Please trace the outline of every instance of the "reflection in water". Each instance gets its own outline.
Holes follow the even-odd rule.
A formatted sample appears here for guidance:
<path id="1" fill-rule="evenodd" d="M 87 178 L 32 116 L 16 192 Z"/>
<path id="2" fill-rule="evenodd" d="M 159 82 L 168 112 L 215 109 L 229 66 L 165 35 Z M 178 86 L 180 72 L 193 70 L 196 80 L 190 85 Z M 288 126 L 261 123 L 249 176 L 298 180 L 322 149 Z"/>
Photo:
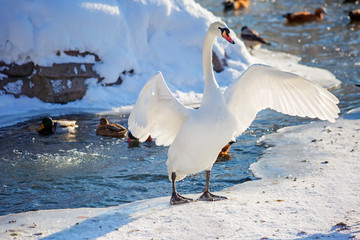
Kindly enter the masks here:
<path id="1" fill-rule="evenodd" d="M 76 140 L 77 129 L 78 125 L 76 125 L 76 121 L 62 120 L 56 120 L 57 124 L 57 132 L 59 133 L 63 133 L 62 136 L 64 138 L 60 139 L 65 142 L 75 142 Z"/>

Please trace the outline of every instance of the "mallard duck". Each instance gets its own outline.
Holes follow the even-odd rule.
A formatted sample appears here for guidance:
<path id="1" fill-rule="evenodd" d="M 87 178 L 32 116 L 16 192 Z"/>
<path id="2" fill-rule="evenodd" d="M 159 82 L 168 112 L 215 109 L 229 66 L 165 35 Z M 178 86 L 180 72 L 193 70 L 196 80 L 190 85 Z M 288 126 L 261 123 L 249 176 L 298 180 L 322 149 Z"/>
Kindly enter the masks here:
<path id="1" fill-rule="evenodd" d="M 287 19 L 288 23 L 302 23 L 316 21 L 321 21 L 323 18 L 323 14 L 327 15 L 326 9 L 324 7 L 320 7 L 315 10 L 314 14 L 310 13 L 311 12 L 304 11 L 292 13 L 288 13 L 282 16 L 285 17 Z"/>
<path id="2" fill-rule="evenodd" d="M 99 135 L 113 137 L 121 138 L 126 137 L 128 130 L 124 127 L 119 124 L 115 123 L 109 123 L 108 119 L 104 117 L 100 119 L 100 123 L 97 128 L 96 130 L 96 134 Z"/>
<path id="3" fill-rule="evenodd" d="M 246 26 L 243 26 L 241 30 L 241 38 L 245 45 L 248 49 L 255 50 L 260 48 L 262 44 L 271 45 L 270 43 L 265 40 L 261 37 L 259 35 L 255 30 L 251 29 Z"/>
<path id="4" fill-rule="evenodd" d="M 360 21 L 360 9 L 358 9 L 350 11 L 348 15 L 351 21 Z"/>
<path id="5" fill-rule="evenodd" d="M 76 121 L 72 120 L 60 119 L 62 120 L 54 120 L 50 117 L 44 117 L 40 126 L 40 128 L 38 123 L 32 123 L 25 126 L 25 129 L 31 132 L 37 132 L 42 135 L 47 135 L 56 133 L 74 133 L 77 126 Z"/>
<path id="6" fill-rule="evenodd" d="M 54 134 L 56 131 L 57 123 L 53 121 L 54 120 L 50 117 L 46 117 L 42 119 L 42 122 L 39 129 L 37 130 L 40 135 L 47 135 Z"/>
<path id="7" fill-rule="evenodd" d="M 227 1 L 223 2 L 224 8 L 224 10 L 237 10 L 242 8 L 246 8 L 249 7 L 250 3 L 250 1 L 248 0 L 225 0 Z"/>

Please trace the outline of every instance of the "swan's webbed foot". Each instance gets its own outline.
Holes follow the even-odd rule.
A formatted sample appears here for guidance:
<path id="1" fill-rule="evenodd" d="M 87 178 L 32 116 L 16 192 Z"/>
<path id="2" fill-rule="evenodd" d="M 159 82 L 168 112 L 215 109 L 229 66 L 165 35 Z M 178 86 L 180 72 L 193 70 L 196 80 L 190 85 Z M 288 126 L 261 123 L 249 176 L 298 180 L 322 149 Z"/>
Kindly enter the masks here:
<path id="1" fill-rule="evenodd" d="M 176 192 L 173 192 L 170 200 L 170 204 L 173 205 L 179 204 L 188 203 L 193 201 L 193 199 L 187 198 L 182 196 Z"/>
<path id="2" fill-rule="evenodd" d="M 222 196 L 218 196 L 211 193 L 210 194 L 209 188 L 210 174 L 210 170 L 206 170 L 206 183 L 204 191 L 203 189 L 203 194 L 196 200 L 203 201 L 217 201 L 227 199 L 226 197 Z"/>
<path id="3" fill-rule="evenodd" d="M 200 201 L 215 201 L 224 200 L 228 198 L 224 196 L 221 196 L 215 195 L 211 193 L 208 191 L 204 191 L 202 195 L 197 199 Z"/>

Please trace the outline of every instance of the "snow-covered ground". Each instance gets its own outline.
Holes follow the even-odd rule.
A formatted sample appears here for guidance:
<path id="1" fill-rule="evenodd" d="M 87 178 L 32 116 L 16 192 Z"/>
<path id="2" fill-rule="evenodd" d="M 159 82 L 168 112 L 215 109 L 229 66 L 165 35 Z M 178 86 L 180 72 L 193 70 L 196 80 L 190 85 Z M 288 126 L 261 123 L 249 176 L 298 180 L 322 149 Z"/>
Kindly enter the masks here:
<path id="1" fill-rule="evenodd" d="M 251 166 L 252 172 L 262 180 L 247 182 L 218 193 L 228 197 L 228 200 L 216 202 L 196 202 L 175 206 L 169 204 L 170 196 L 140 201 L 109 208 L 87 208 L 38 211 L 0 216 L 0 238 L 8 239 L 12 236 L 20 239 L 188 239 L 360 239 L 360 166 L 359 162 L 360 144 L 360 109 L 356 109 L 333 124 L 326 122 L 315 122 L 310 124 L 282 129 L 278 132 L 267 136 L 261 140 L 272 147 L 268 148 L 260 160 Z M 195 198 L 201 194 L 188 195 Z"/>

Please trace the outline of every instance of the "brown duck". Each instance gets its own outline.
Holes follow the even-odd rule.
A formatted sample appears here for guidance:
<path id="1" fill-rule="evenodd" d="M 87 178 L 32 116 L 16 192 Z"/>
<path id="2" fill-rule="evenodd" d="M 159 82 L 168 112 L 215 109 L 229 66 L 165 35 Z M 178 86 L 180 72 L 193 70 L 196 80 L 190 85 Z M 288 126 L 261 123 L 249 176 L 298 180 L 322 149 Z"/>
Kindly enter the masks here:
<path id="1" fill-rule="evenodd" d="M 230 141 L 228 144 L 223 147 L 218 155 L 218 159 L 230 159 L 231 155 L 228 152 L 232 144 L 236 142 L 234 141 Z"/>
<path id="2" fill-rule="evenodd" d="M 236 10 L 249 7 L 250 3 L 250 1 L 248 0 L 225 0 L 227 1 L 223 2 L 224 8 L 224 10 Z"/>
<path id="3" fill-rule="evenodd" d="M 323 17 L 324 14 L 327 15 L 326 9 L 323 7 L 319 7 L 321 8 L 317 8 L 313 14 L 309 12 L 304 11 L 292 13 L 288 13 L 282 16 L 286 18 L 288 23 L 302 23 L 316 21 L 320 21 L 322 20 L 324 16 Z"/>
<path id="4" fill-rule="evenodd" d="M 105 136 L 121 138 L 126 137 L 128 130 L 124 127 L 119 124 L 115 123 L 109 123 L 108 119 L 104 117 L 100 119 L 100 123 L 97 128 L 96 130 L 96 134 L 98 135 Z"/>

